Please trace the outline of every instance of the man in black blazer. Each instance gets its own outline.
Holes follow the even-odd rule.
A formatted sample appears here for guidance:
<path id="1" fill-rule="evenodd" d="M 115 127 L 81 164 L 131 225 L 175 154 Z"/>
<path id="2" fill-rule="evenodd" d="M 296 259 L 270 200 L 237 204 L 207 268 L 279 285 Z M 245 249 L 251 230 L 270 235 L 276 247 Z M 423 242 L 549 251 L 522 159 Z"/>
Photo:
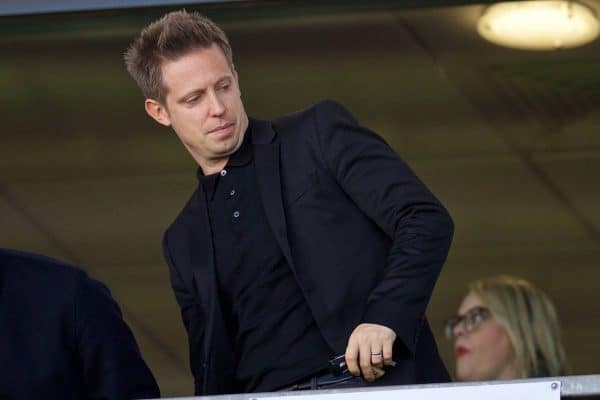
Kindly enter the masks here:
<path id="1" fill-rule="evenodd" d="M 0 248 L 0 399 L 131 399 L 160 397 L 159 389 L 150 371 L 144 362 L 131 332 L 123 320 L 119 308 L 104 285 L 92 279 L 82 270 L 43 256 Z"/>
<path id="2" fill-rule="evenodd" d="M 172 12 L 145 29 L 124 56 L 129 71 L 144 93 L 146 112 L 159 123 L 172 128 L 199 166 L 197 189 L 165 234 L 163 246 L 171 281 L 188 334 L 191 365 L 197 394 L 347 387 L 368 384 L 385 385 L 447 381 L 448 377 L 425 317 L 426 307 L 450 245 L 453 227 L 446 210 L 380 136 L 359 125 L 345 108 L 333 101 L 324 101 L 299 112 L 271 121 L 249 119 L 244 110 L 230 46 L 222 29 L 197 13 Z"/>

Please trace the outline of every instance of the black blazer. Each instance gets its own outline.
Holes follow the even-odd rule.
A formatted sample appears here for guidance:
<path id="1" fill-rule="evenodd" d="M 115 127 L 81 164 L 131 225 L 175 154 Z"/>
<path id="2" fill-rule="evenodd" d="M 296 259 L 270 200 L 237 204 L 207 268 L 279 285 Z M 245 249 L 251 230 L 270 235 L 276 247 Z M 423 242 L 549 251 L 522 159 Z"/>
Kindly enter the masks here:
<path id="1" fill-rule="evenodd" d="M 157 385 L 150 371 L 142 359 L 132 333 L 122 319 L 119 308 L 104 285 L 90 278 L 81 270 L 46 257 L 0 248 L 0 399 L 124 399 L 161 397 Z"/>
<path id="2" fill-rule="evenodd" d="M 269 223 L 288 263 L 293 270 L 322 334 L 335 353 L 343 354 L 351 331 L 362 322 L 382 324 L 393 329 L 397 335 L 394 358 L 399 365 L 380 380 L 378 384 L 415 383 L 447 381 L 449 377 L 438 355 L 434 340 L 425 318 L 425 311 L 437 278 L 450 246 L 453 224 L 446 210 L 390 147 L 376 134 L 358 125 L 350 113 L 338 103 L 326 100 L 310 108 L 270 122 L 251 120 L 255 161 L 260 193 Z M 165 234 L 163 244 L 165 258 L 169 266 L 171 281 L 189 337 L 190 360 L 197 394 L 229 393 L 237 389 L 233 385 L 235 360 L 225 327 L 217 293 L 211 234 L 203 191 L 197 189 Z"/>

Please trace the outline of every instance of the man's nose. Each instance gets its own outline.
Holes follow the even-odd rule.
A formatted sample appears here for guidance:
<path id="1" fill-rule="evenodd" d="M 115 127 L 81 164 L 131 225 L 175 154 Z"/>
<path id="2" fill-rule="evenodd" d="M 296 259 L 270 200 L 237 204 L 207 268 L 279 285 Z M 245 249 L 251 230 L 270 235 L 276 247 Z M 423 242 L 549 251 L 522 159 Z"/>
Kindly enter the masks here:
<path id="1" fill-rule="evenodd" d="M 210 109 L 211 115 L 221 115 L 224 113 L 225 109 L 224 102 L 220 99 L 218 94 L 216 92 L 212 91 L 209 96 L 210 96 Z"/>

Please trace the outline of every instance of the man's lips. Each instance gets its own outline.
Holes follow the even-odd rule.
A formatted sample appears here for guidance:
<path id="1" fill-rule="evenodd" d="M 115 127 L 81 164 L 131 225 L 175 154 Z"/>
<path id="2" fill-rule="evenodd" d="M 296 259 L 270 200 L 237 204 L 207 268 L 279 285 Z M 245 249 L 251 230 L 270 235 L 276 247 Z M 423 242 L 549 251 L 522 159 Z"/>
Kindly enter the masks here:
<path id="1" fill-rule="evenodd" d="M 469 353 L 470 352 L 467 348 L 462 346 L 459 346 L 455 348 L 455 353 L 457 357 L 460 357 Z"/>
<path id="2" fill-rule="evenodd" d="M 208 132 L 209 134 L 214 133 L 218 133 L 221 131 L 222 131 L 226 130 L 234 125 L 233 123 L 228 123 L 221 125 L 213 129 Z"/>

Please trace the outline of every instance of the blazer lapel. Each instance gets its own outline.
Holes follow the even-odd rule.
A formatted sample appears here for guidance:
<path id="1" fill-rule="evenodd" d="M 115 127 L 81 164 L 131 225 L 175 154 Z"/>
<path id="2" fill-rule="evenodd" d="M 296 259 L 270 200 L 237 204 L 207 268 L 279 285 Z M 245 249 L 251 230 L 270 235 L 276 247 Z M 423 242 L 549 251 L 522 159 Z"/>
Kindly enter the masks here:
<path id="1" fill-rule="evenodd" d="M 255 161 L 259 189 L 263 203 L 268 222 L 279 245 L 288 263 L 295 273 L 295 269 L 291 254 L 288 238 L 285 216 L 283 205 L 280 171 L 280 143 L 276 138 L 276 134 L 269 122 L 251 119 Z"/>

